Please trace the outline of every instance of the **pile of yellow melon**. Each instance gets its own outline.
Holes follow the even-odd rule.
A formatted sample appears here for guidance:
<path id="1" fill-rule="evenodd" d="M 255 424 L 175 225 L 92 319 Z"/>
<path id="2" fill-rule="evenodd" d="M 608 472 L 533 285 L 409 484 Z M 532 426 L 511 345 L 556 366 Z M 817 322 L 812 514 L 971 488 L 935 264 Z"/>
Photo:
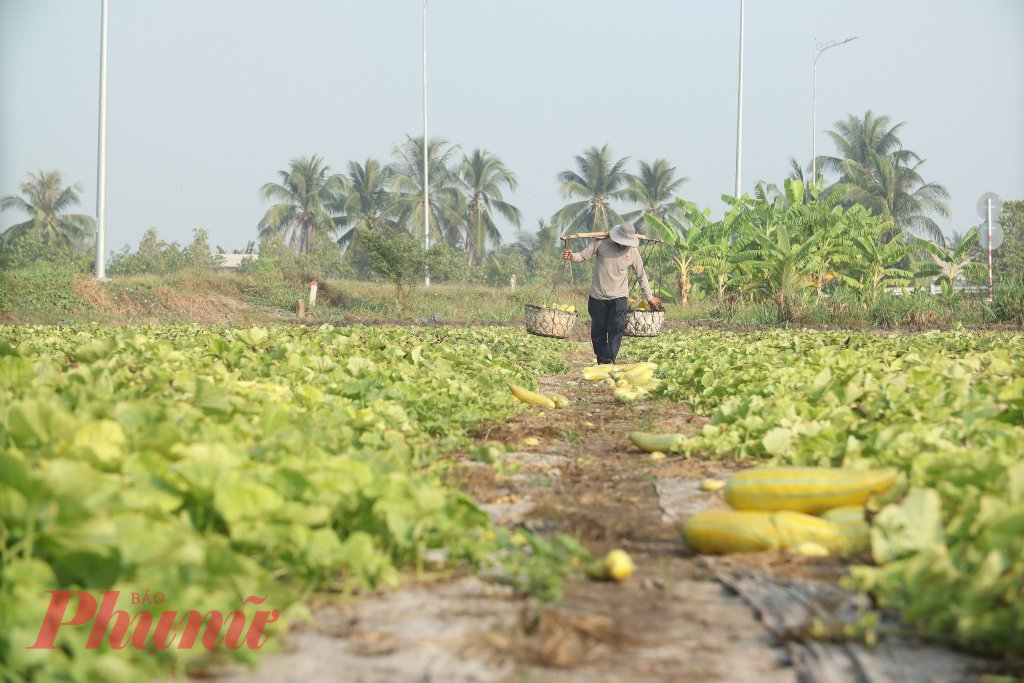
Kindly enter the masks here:
<path id="1" fill-rule="evenodd" d="M 661 380 L 653 376 L 658 366 L 651 362 L 640 362 L 638 363 L 618 365 L 610 364 L 585 367 L 582 371 L 582 378 L 599 386 L 604 386 L 613 389 L 613 397 L 617 400 L 623 402 L 631 402 L 641 398 L 660 385 Z"/>
<path id="2" fill-rule="evenodd" d="M 630 297 L 628 301 L 628 311 L 642 311 L 651 310 L 647 300 Z"/>
<path id="3" fill-rule="evenodd" d="M 510 384 L 509 388 L 512 393 L 518 400 L 531 405 L 548 408 L 565 408 L 569 406 L 570 402 L 566 397 L 556 393 L 550 392 L 535 392 L 518 385 Z"/>
<path id="4" fill-rule="evenodd" d="M 816 556 L 856 552 L 870 546 L 870 531 L 866 516 L 865 504 L 870 496 L 887 490 L 897 481 L 898 471 L 892 467 L 858 471 L 834 468 L 804 467 L 775 467 L 746 470 L 731 477 L 724 488 L 724 497 L 731 510 L 705 510 L 694 514 L 684 523 L 683 532 L 688 546 L 695 552 L 714 554 L 785 549 L 798 554 Z"/>

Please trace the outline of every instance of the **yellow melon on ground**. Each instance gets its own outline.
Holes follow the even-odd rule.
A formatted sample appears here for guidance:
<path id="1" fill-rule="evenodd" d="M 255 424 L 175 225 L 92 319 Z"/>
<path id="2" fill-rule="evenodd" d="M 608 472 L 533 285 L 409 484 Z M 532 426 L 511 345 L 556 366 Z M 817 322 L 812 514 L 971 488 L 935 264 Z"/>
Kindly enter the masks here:
<path id="1" fill-rule="evenodd" d="M 703 510 L 689 517 L 683 527 L 683 533 L 688 547 L 695 552 L 705 554 L 719 554 L 768 551 L 779 548 L 780 544 L 777 532 L 771 518 L 771 513 L 755 511 L 715 510 Z"/>
<path id="2" fill-rule="evenodd" d="M 608 577 L 616 581 L 623 581 L 630 577 L 635 569 L 635 565 L 631 557 L 624 551 L 620 549 L 614 549 L 607 554 L 604 559 L 604 566 L 607 573 Z"/>
<path id="3" fill-rule="evenodd" d="M 726 502 L 736 510 L 784 510 L 816 514 L 832 508 L 851 505 L 863 505 L 871 494 L 885 491 L 894 484 L 899 472 L 894 468 L 882 468 L 856 471 L 837 468 L 805 467 L 776 467 L 772 468 L 755 468 L 738 473 L 731 478 L 725 489 Z"/>

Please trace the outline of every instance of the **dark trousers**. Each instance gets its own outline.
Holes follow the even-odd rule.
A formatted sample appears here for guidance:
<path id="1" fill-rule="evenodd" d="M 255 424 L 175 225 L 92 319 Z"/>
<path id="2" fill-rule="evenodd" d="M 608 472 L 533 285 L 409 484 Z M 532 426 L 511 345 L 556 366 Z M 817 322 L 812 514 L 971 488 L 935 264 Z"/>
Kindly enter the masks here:
<path id="1" fill-rule="evenodd" d="M 628 299 L 624 297 L 608 300 L 601 300 L 590 297 L 588 301 L 588 310 L 591 317 L 591 334 L 593 347 L 598 364 L 614 363 L 618 354 L 625 328 L 628 305 Z"/>

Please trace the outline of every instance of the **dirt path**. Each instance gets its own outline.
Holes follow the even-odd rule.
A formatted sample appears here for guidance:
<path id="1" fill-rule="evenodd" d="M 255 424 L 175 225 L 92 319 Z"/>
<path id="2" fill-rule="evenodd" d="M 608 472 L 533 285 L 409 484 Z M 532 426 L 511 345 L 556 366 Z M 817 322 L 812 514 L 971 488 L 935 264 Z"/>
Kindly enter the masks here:
<path id="1" fill-rule="evenodd" d="M 637 430 L 690 432 L 700 425 L 680 405 L 658 402 L 626 406 L 612 399 L 611 390 L 579 381 L 579 368 L 592 363 L 588 343 L 581 343 L 569 357 L 573 367 L 567 375 L 541 378 L 541 389 L 558 391 L 572 400 L 569 410 L 527 411 L 478 435 L 480 439 L 520 445 L 529 436 L 540 442 L 506 458 L 516 466 L 513 476 L 499 477 L 493 469 L 469 465 L 461 483 L 502 525 L 521 523 L 536 532 L 563 532 L 578 537 L 596 557 L 617 546 L 629 552 L 639 568 L 624 584 L 584 581 L 572 583 L 561 605 L 541 611 L 535 631 L 506 636 L 505 650 L 515 659 L 517 671 L 531 681 L 621 681 L 796 680 L 784 666 L 786 656 L 739 598 L 724 591 L 686 551 L 678 528 L 683 506 L 688 503 L 698 508 L 708 504 L 711 495 L 699 493 L 695 484 L 700 478 L 724 475 L 738 468 L 735 463 L 652 458 L 629 443 L 628 432 Z M 657 495 L 659 484 L 693 481 L 689 496 Z M 660 486 L 666 494 L 681 487 Z"/>
<path id="2" fill-rule="evenodd" d="M 691 432 L 702 424 L 681 406 L 665 402 L 645 402 L 629 407 L 612 400 L 611 390 L 580 382 L 579 368 L 591 362 L 586 342 L 572 345 L 570 373 L 541 379 L 542 390 L 557 390 L 572 401 L 563 411 L 531 409 L 473 435 L 481 443 L 494 439 L 520 448 L 506 457 L 504 475 L 467 457 L 458 459 L 452 481 L 469 493 L 500 524 L 510 528 L 520 525 L 539 533 L 563 532 L 578 537 L 596 557 L 615 547 L 623 548 L 636 560 L 637 572 L 623 584 L 582 580 L 571 583 L 561 604 L 548 608 L 470 576 L 434 583 L 407 583 L 400 590 L 351 602 L 316 606 L 314 622 L 287 635 L 285 651 L 265 658 L 259 671 L 231 669 L 205 673 L 220 682 L 433 681 L 629 682 L 754 681 L 761 683 L 823 679 L 792 663 L 809 655 L 771 632 L 749 603 L 714 578 L 723 568 L 745 578 L 752 569 L 787 578 L 801 578 L 831 586 L 844 569 L 841 561 L 762 554 L 714 562 L 692 555 L 681 540 L 680 523 L 691 511 L 722 503 L 717 495 L 700 491 L 696 482 L 705 477 L 724 477 L 741 467 L 740 463 L 671 457 L 657 461 L 633 447 L 626 435 L 633 430 Z M 832 671 L 828 680 L 965 680 L 922 670 L 909 677 L 873 678 L 851 669 L 848 676 Z M 533 437 L 538 443 L 525 447 L 522 440 Z M 799 618 L 786 628 L 803 628 Z"/>

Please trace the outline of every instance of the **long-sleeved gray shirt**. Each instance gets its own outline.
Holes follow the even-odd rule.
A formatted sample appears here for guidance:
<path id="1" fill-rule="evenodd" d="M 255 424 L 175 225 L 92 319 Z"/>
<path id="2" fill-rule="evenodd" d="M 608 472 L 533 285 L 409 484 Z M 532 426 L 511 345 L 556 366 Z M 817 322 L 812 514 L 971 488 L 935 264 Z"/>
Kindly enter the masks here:
<path id="1" fill-rule="evenodd" d="M 596 253 L 597 257 L 594 266 L 590 296 L 596 299 L 609 300 L 628 296 L 628 273 L 630 266 L 634 269 L 646 300 L 652 299 L 652 295 L 640 253 L 636 247 L 628 247 L 617 244 L 610 239 L 596 239 L 580 252 L 572 254 L 572 261 L 578 263 L 586 261 Z"/>

